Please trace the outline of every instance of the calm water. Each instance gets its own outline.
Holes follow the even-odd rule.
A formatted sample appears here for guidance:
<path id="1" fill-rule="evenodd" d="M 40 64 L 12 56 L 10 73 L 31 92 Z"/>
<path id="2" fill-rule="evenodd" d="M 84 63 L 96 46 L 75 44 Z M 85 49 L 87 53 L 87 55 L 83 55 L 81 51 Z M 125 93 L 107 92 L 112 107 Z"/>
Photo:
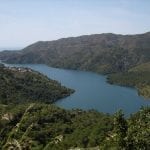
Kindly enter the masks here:
<path id="1" fill-rule="evenodd" d="M 46 75 L 50 78 L 53 79 L 60 81 L 62 84 L 68 87 L 72 88 L 76 90 L 76 92 L 70 96 L 59 101 L 56 104 L 64 108 L 70 109 L 71 108 L 91 109 L 95 109 L 101 112 L 110 113 L 114 113 L 117 109 L 122 109 L 126 115 L 138 111 L 141 106 L 143 106 L 150 105 L 150 100 L 147 100 L 142 97 L 138 96 L 136 89 L 107 84 L 106 80 L 106 76 L 100 75 L 94 73 L 81 71 L 69 70 L 52 68 L 45 65 L 16 65 L 18 66 L 29 67 Z"/>

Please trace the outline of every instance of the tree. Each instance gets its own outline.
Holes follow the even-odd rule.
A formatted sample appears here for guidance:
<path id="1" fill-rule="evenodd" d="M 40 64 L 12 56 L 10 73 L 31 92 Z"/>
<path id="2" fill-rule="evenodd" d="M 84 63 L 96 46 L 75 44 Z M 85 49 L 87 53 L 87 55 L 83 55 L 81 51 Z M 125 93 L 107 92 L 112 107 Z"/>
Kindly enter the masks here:
<path id="1" fill-rule="evenodd" d="M 114 120 L 114 129 L 116 141 L 119 148 L 122 148 L 126 146 L 125 137 L 126 137 L 127 129 L 128 129 L 127 122 L 124 117 L 124 115 L 120 109 L 115 115 Z"/>

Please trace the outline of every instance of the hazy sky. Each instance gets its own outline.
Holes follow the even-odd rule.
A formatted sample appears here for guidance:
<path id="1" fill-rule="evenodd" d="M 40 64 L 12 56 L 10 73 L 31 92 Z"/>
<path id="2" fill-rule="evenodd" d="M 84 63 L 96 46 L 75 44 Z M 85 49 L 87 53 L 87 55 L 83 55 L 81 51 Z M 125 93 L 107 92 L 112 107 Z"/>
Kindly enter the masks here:
<path id="1" fill-rule="evenodd" d="M 109 32 L 123 34 L 131 34 L 142 33 L 150 31 L 150 0 L 0 0 L 0 48 L 5 47 L 23 47 L 34 42 L 41 40 L 54 40 L 59 38 L 89 34 L 94 34 L 105 33 Z"/>

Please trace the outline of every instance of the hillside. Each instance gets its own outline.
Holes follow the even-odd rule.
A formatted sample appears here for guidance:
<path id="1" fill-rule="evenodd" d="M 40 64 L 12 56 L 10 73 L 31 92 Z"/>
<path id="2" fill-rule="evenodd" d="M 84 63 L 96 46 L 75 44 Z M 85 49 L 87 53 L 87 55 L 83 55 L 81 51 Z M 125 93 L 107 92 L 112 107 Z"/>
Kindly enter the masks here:
<path id="1" fill-rule="evenodd" d="M 56 101 L 61 98 L 65 97 L 69 95 L 74 91 L 63 86 L 59 83 L 57 81 L 48 79 L 47 77 L 39 73 L 27 68 L 20 68 L 10 67 L 6 67 L 1 64 L 0 67 L 0 103 L 6 104 L 15 103 L 23 103 L 29 101 L 29 102 L 42 101 L 49 103 L 55 102 Z"/>
<path id="2" fill-rule="evenodd" d="M 93 110 L 89 111 L 77 110 L 72 110 L 70 111 L 62 109 L 53 105 L 43 104 L 31 103 L 29 104 L 13 106 L 15 105 L 0 105 L 0 149 L 6 150 L 11 149 L 34 150 L 67 150 L 77 148 L 83 148 L 83 150 L 88 150 L 85 148 L 91 148 L 91 150 L 120 149 L 128 150 L 131 149 L 142 149 L 147 150 L 150 146 L 150 119 L 149 121 L 150 113 L 150 108 L 143 108 L 138 112 L 130 117 L 129 119 L 125 119 L 121 110 L 112 116 L 105 114 L 100 113 Z"/>
<path id="3" fill-rule="evenodd" d="M 127 86 L 136 87 L 138 90 L 139 95 L 141 95 L 147 98 L 150 98 L 150 62 L 146 63 L 144 63 L 140 65 L 134 67 L 128 70 L 127 72 L 119 73 L 112 74 L 107 77 L 109 83 L 114 84 L 123 85 Z"/>
<path id="4" fill-rule="evenodd" d="M 42 41 L 32 44 L 20 51 L 5 51 L 0 53 L 0 60 L 9 63 L 43 63 L 53 67 L 67 68 L 72 69 L 76 69 L 92 71 L 100 73 L 108 73 L 124 71 L 136 65 L 150 61 L 150 32 L 146 33 L 137 35 L 120 35 L 108 33 L 109 34 L 102 34 L 88 35 L 77 37 L 73 37 L 61 39 L 54 41 Z"/>

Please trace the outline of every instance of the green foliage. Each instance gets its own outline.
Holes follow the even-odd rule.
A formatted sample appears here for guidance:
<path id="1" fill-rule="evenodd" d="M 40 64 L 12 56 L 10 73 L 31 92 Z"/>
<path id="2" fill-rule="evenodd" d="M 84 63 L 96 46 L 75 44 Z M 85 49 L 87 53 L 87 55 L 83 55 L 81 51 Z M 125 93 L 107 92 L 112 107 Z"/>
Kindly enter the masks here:
<path id="1" fill-rule="evenodd" d="M 139 149 L 146 150 L 150 147 L 150 107 L 142 108 L 141 107 L 140 111 L 134 114 L 129 118 L 125 120 L 123 113 L 120 111 L 113 115 L 104 114 L 97 112 L 93 110 L 89 111 L 78 110 L 65 110 L 60 108 L 53 105 L 40 103 L 30 103 L 23 105 L 10 105 L 6 106 L 4 105 L 0 105 L 0 112 L 1 116 L 0 121 L 1 128 L 0 129 L 0 149 L 7 149 L 11 146 L 19 146 L 23 149 L 42 150 L 65 150 L 71 148 L 81 148 L 85 149 L 88 148 L 95 149 L 100 147 L 100 149 L 125 150 Z M 9 119 L 7 114 L 12 115 Z"/>
<path id="2" fill-rule="evenodd" d="M 121 149 L 126 150 L 149 150 L 150 144 L 150 107 L 144 107 L 146 108 L 141 108 L 138 112 L 130 116 L 130 118 L 126 119 L 123 116 L 122 112 L 120 111 L 115 114 L 114 119 L 114 128 L 108 135 L 105 140 L 100 147 L 102 149 L 123 150 Z"/>
<path id="3" fill-rule="evenodd" d="M 74 91 L 63 86 L 59 83 L 57 81 L 48 79 L 47 77 L 37 72 L 33 71 L 29 69 L 18 68 L 14 68 L 0 67 L 0 102 L 4 104 L 16 103 L 20 103 L 30 101 L 28 102 L 35 101 L 42 101 L 50 103 L 54 102 L 59 99 L 65 97 L 69 95 Z"/>
<path id="4" fill-rule="evenodd" d="M 124 117 L 124 115 L 121 110 L 119 111 L 115 114 L 114 121 L 114 130 L 117 146 L 118 144 L 118 148 L 120 148 L 120 149 L 126 146 L 125 140 L 127 129 L 127 122 Z"/>
<path id="5" fill-rule="evenodd" d="M 2 114 L 2 118 L 0 122 L 2 123 L 8 118 L 4 118 L 8 113 L 12 115 L 12 120 L 8 120 L 2 128 L 0 128 L 1 148 L 6 148 L 10 146 L 11 141 L 13 145 L 16 140 L 22 148 L 24 146 L 30 147 L 33 149 L 38 149 L 40 146 L 40 149 L 47 149 L 52 146 L 54 150 L 58 147 L 62 149 L 67 149 L 71 147 L 84 147 L 82 148 L 90 147 L 94 147 L 99 145 L 105 138 L 107 132 L 113 130 L 113 119 L 111 116 L 96 112 L 95 110 L 89 111 L 75 110 L 69 111 L 59 108 L 53 105 L 43 104 L 39 104 L 30 104 L 14 106 L 7 106 L 7 108 L 1 106 L 4 112 L 0 112 Z"/>
<path id="6" fill-rule="evenodd" d="M 141 108 L 140 111 L 130 117 L 128 121 L 128 125 L 129 127 L 127 132 L 126 141 L 128 149 L 137 149 L 148 150 L 150 147 L 150 108 L 148 107 L 144 107 L 146 108 Z"/>

